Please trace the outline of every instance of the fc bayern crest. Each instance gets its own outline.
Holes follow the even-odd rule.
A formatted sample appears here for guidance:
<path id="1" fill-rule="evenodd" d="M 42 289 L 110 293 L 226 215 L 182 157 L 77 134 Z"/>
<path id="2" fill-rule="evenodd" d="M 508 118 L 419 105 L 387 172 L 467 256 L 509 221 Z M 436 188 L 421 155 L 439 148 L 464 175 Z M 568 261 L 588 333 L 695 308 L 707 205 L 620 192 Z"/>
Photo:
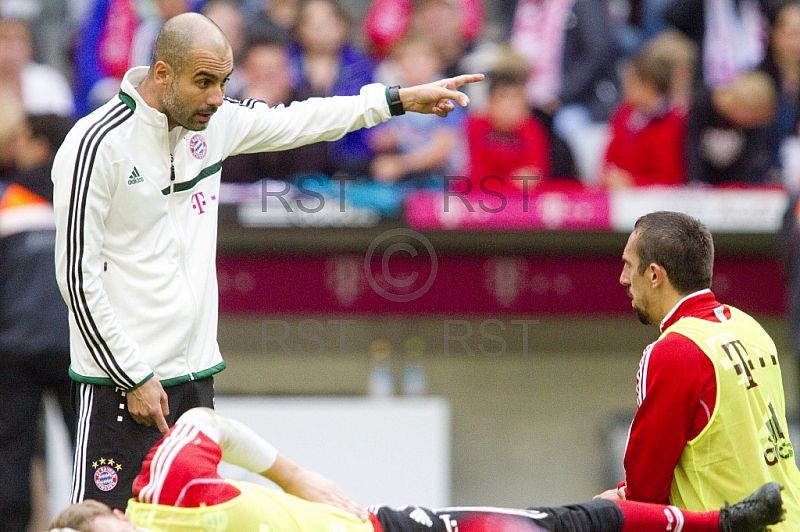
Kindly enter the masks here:
<path id="1" fill-rule="evenodd" d="M 202 159 L 206 156 L 207 152 L 207 146 L 206 141 L 203 136 L 199 134 L 195 134 L 189 141 L 189 146 L 191 154 L 197 159 Z"/>
<path id="2" fill-rule="evenodd" d="M 107 465 L 103 465 L 96 470 L 94 474 L 94 481 L 96 485 L 101 491 L 106 492 L 115 488 L 118 482 L 118 475 L 116 470 L 112 467 Z"/>

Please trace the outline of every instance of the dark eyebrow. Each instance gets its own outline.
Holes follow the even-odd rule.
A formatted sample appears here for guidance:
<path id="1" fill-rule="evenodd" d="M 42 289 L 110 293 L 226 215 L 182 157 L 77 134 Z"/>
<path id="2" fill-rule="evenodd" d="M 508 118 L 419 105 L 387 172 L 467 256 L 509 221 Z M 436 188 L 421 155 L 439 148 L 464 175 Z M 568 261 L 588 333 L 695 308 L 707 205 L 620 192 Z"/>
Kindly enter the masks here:
<path id="1" fill-rule="evenodd" d="M 220 79 L 220 77 L 210 72 L 201 70 L 194 74 L 193 79 L 205 77 L 209 78 L 216 81 Z M 232 73 L 232 71 L 225 75 L 222 79 L 225 80 L 229 79 Z"/>
<path id="2" fill-rule="evenodd" d="M 194 74 L 193 78 L 198 78 L 205 77 L 210 78 L 216 80 L 217 76 L 216 75 L 206 71 L 199 71 Z"/>

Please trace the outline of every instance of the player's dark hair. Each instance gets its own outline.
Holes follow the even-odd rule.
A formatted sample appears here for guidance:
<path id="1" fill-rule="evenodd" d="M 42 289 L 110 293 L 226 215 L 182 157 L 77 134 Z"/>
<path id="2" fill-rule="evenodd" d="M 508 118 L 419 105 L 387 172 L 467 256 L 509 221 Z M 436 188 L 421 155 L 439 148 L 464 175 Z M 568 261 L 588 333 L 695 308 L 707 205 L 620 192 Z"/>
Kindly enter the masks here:
<path id="1" fill-rule="evenodd" d="M 107 505 L 94 500 L 86 500 L 78 504 L 72 504 L 60 512 L 48 526 L 48 530 L 53 529 L 69 528 L 79 532 L 92 532 L 95 518 L 114 514 Z"/>
<path id="2" fill-rule="evenodd" d="M 643 274 L 649 264 L 656 263 L 664 269 L 671 284 L 682 296 L 699 290 L 710 288 L 713 274 L 714 249 L 712 237 L 707 228 L 698 220 L 682 213 L 665 211 L 660 211 L 647 214 L 639 218 L 635 225 L 637 237 L 634 251 L 639 259 L 639 274 Z"/>

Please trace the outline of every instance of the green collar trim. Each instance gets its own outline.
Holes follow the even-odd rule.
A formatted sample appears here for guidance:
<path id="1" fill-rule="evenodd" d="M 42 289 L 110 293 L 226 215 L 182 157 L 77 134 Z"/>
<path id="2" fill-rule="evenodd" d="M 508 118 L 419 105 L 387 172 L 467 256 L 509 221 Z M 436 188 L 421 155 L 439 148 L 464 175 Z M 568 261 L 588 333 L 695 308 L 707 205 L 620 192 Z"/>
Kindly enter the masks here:
<path id="1" fill-rule="evenodd" d="M 134 112 L 136 108 L 136 101 L 130 96 L 126 93 L 120 90 L 119 95 L 120 100 L 128 106 Z"/>

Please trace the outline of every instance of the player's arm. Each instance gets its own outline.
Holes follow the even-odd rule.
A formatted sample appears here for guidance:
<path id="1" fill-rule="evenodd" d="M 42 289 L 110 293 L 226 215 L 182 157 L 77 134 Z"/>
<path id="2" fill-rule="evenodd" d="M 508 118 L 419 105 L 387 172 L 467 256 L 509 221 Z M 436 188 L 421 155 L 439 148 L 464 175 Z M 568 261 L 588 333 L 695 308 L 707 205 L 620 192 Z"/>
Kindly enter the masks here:
<path id="1" fill-rule="evenodd" d="M 710 372 L 713 377 L 713 365 L 698 347 L 684 336 L 673 333 L 656 342 L 646 350 L 640 365 L 639 406 L 632 423 L 624 460 L 626 476 L 626 495 L 629 500 L 668 504 L 673 475 L 685 445 L 692 437 L 692 433 L 701 404 L 702 387 Z"/>
<path id="2" fill-rule="evenodd" d="M 366 511 L 351 500 L 330 480 L 318 473 L 304 469 L 285 455 L 278 453 L 275 462 L 269 469 L 262 471 L 261 475 L 278 485 L 287 493 L 309 501 L 327 504 L 334 506 L 354 514 L 365 521 L 368 517 Z"/>
<path id="3" fill-rule="evenodd" d="M 328 504 L 352 513 L 363 519 L 367 518 L 366 512 L 347 497 L 332 481 L 317 473 L 304 469 L 292 460 L 279 452 L 253 430 L 242 423 L 207 408 L 193 408 L 176 421 L 176 426 L 189 423 L 197 427 L 220 446 L 222 459 L 228 462 L 259 474 L 275 483 L 287 493 L 312 502 Z"/>
<path id="4" fill-rule="evenodd" d="M 141 357 L 138 346 L 123 330 L 117 319 L 101 280 L 102 263 L 101 254 L 105 231 L 105 220 L 110 208 L 114 187 L 112 166 L 102 150 L 87 161 L 85 152 L 91 147 L 91 142 L 77 144 L 75 138 L 69 138 L 58 152 L 53 166 L 54 206 L 56 221 L 56 274 L 61 293 L 71 312 L 86 348 L 95 363 L 107 376 L 110 383 L 133 394 L 133 409 L 129 400 L 129 409 L 136 422 L 148 425 L 156 425 L 166 433 L 166 396 L 148 364 Z M 136 396 L 144 401 L 137 404 Z"/>
<path id="5" fill-rule="evenodd" d="M 287 107 L 281 105 L 271 108 L 262 102 L 245 101 L 237 103 L 227 102 L 220 111 L 231 126 L 227 128 L 225 139 L 225 156 L 246 153 L 285 150 L 321 141 L 334 141 L 357 129 L 372 127 L 391 118 L 388 88 L 378 83 L 362 87 L 359 95 L 315 98 L 293 103 Z M 465 84 L 483 80 L 483 74 L 457 76 L 428 84 L 400 89 L 398 95 L 405 111 L 445 116 L 456 107 L 453 101 L 465 108 L 470 101 L 465 94 L 456 90 Z"/>

